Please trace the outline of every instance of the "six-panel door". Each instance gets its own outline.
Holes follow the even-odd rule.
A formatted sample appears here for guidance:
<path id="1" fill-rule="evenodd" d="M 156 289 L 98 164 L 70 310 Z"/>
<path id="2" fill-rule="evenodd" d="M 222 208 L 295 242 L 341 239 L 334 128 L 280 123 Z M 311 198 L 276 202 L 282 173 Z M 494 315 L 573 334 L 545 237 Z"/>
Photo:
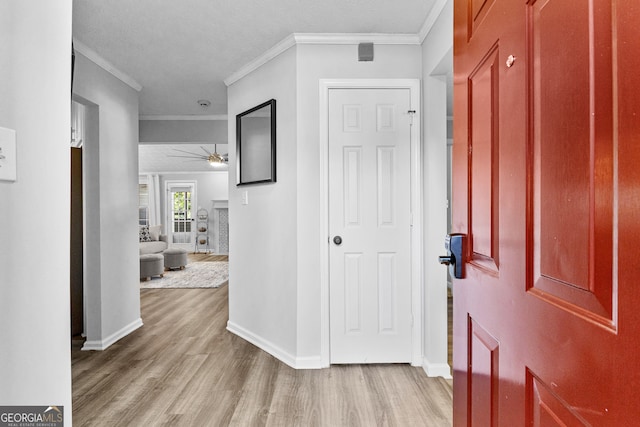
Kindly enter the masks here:
<path id="1" fill-rule="evenodd" d="M 639 5 L 633 0 L 459 0 L 455 1 L 454 98 L 453 232 L 468 233 L 467 278 L 454 281 L 454 425 L 501 426 L 550 425 L 636 425 L 640 419 L 640 410 L 635 402 L 640 380 L 636 362 L 640 353 L 639 221 L 640 203 L 640 86 L 637 75 Z"/>
<path id="2" fill-rule="evenodd" d="M 329 94 L 329 228 L 331 234 L 330 249 L 330 363 L 387 363 L 411 361 L 411 320 L 410 195 L 410 89 L 356 89 L 330 89 Z M 332 241 L 338 235 L 341 240 Z"/>

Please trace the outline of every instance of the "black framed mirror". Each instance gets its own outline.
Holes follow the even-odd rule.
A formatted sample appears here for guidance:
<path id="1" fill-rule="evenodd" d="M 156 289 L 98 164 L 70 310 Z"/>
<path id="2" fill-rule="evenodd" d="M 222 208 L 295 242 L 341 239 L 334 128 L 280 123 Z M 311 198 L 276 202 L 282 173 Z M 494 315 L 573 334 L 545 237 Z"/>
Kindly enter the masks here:
<path id="1" fill-rule="evenodd" d="M 237 115 L 236 120 L 236 130 L 237 142 L 236 152 L 237 186 L 243 185 L 276 182 L 276 100 L 272 99 L 266 102 Z"/>

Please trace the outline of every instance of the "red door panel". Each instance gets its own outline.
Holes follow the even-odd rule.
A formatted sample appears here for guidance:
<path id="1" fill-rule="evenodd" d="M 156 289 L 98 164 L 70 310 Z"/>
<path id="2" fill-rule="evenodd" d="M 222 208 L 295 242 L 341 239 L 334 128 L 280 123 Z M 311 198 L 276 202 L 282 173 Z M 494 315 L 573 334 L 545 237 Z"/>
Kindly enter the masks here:
<path id="1" fill-rule="evenodd" d="M 577 315 L 584 316 L 612 328 L 613 260 L 613 169 L 614 153 L 612 89 L 611 4 L 603 1 L 594 2 L 591 8 L 579 8 L 571 2 L 538 0 L 529 7 L 530 52 L 535 61 L 527 63 L 531 77 L 533 165 L 533 238 L 531 242 L 533 276 L 529 291 L 551 303 L 558 304 Z"/>
<path id="2" fill-rule="evenodd" d="M 499 210 L 498 199 L 499 180 L 498 173 L 499 154 L 498 119 L 499 94 L 498 87 L 498 49 L 495 45 L 490 52 L 484 57 L 469 77 L 470 132 L 469 145 L 469 168 L 470 172 L 469 191 L 470 200 L 469 233 L 473 262 L 496 272 L 498 263 L 499 240 L 498 231 Z"/>
<path id="3" fill-rule="evenodd" d="M 466 278 L 454 280 L 454 424 L 483 426 L 558 425 L 637 425 L 640 421 L 640 406 L 635 403 L 640 385 L 640 308 L 640 116 L 639 39 L 640 6 L 636 0 L 455 0 L 454 5 L 454 69 L 453 232 L 468 234 Z"/>

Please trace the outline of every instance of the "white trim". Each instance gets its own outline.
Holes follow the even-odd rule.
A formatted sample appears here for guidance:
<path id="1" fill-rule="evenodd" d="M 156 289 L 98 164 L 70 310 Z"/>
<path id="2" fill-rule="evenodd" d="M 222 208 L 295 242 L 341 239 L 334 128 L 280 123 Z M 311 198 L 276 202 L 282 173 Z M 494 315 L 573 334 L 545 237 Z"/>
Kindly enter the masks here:
<path id="1" fill-rule="evenodd" d="M 90 340 L 86 341 L 81 349 L 83 351 L 103 351 L 116 342 L 121 339 L 128 335 L 132 332 L 143 326 L 142 318 L 139 318 L 115 332 L 102 340 Z"/>
<path id="2" fill-rule="evenodd" d="M 320 363 L 320 358 L 314 357 L 309 357 L 297 358 L 293 355 L 280 347 L 240 326 L 229 320 L 227 323 L 227 330 L 232 333 L 247 341 L 278 359 L 278 360 L 295 369 L 318 369 L 322 367 Z"/>
<path id="3" fill-rule="evenodd" d="M 228 211 L 228 200 L 211 200 L 213 209 L 227 209 Z"/>
<path id="4" fill-rule="evenodd" d="M 452 379 L 451 372 L 451 366 L 446 363 L 442 363 L 434 364 L 436 363 L 431 363 L 425 358 L 422 365 L 423 369 L 427 375 L 427 376 L 432 377 L 442 377 L 446 379 Z"/>
<path id="5" fill-rule="evenodd" d="M 198 208 L 197 199 L 197 180 L 189 179 L 191 180 L 165 180 L 165 216 L 167 227 L 165 231 L 167 237 L 168 247 L 177 247 L 189 250 L 195 246 L 196 233 L 195 230 L 195 221 L 192 221 L 191 239 L 191 243 L 173 243 L 173 222 L 171 218 L 171 210 L 170 203 L 171 203 L 169 195 L 171 187 L 192 186 L 191 211 L 192 218 L 195 219 Z"/>
<path id="6" fill-rule="evenodd" d="M 323 369 L 322 362 L 320 356 L 315 356 L 311 357 L 296 357 L 296 364 L 295 369 Z"/>
<path id="7" fill-rule="evenodd" d="M 325 34 L 321 33 L 293 33 L 296 44 L 311 44 L 334 45 L 354 45 L 365 42 L 369 42 L 381 45 L 420 45 L 419 37 L 415 34 L 393 34 L 371 33 L 329 33 Z"/>
<path id="8" fill-rule="evenodd" d="M 112 64 L 86 45 L 78 40 L 74 36 L 73 41 L 74 51 L 81 54 L 91 61 L 129 86 L 139 92 L 144 88 L 135 79 L 118 69 Z"/>
<path id="9" fill-rule="evenodd" d="M 291 34 L 258 57 L 242 67 L 224 80 L 225 85 L 229 86 L 236 82 L 260 67 L 270 61 L 296 44 L 295 38 L 293 34 Z"/>
<path id="10" fill-rule="evenodd" d="M 320 165 L 320 228 L 321 236 L 329 236 L 328 151 L 329 144 L 328 125 L 329 90 L 337 88 L 405 88 L 410 90 L 411 109 L 415 111 L 411 133 L 411 208 L 413 220 L 411 231 L 411 273 L 413 325 L 412 330 L 412 366 L 421 366 L 423 357 L 422 341 L 424 320 L 423 289 L 423 264 L 422 255 L 423 241 L 422 226 L 423 222 L 422 203 L 422 184 L 421 111 L 421 93 L 420 80 L 416 79 L 321 79 L 319 83 L 320 115 L 319 119 L 320 135 L 320 151 L 319 155 Z M 326 367 L 330 366 L 330 334 L 329 330 L 330 318 L 329 289 L 329 252 L 327 242 L 323 237 L 321 241 L 320 256 L 320 275 L 321 293 L 320 297 L 321 319 L 321 366 Z"/>
<path id="11" fill-rule="evenodd" d="M 138 120 L 159 121 L 165 120 L 168 121 L 224 121 L 228 120 L 228 115 L 224 114 L 217 115 L 140 115 Z"/>
<path id="12" fill-rule="evenodd" d="M 146 176 L 150 174 L 156 174 L 160 176 L 169 175 L 182 175 L 205 174 L 228 174 L 228 170 L 224 169 L 215 169 L 217 170 L 199 171 L 139 171 L 139 176 Z"/>
<path id="13" fill-rule="evenodd" d="M 431 9 L 424 22 L 417 36 L 419 40 L 419 44 L 422 44 L 426 38 L 428 34 L 438 19 L 448 1 L 452 0 L 436 0 L 436 2 Z"/>
<path id="14" fill-rule="evenodd" d="M 348 45 L 354 45 L 363 42 L 371 42 L 381 45 L 419 45 L 421 42 L 418 35 L 412 34 L 389 34 L 367 33 L 330 33 L 326 34 L 316 33 L 293 33 L 286 37 L 270 49 L 245 65 L 224 80 L 225 85 L 229 86 L 241 79 L 295 45 L 300 44 Z"/>

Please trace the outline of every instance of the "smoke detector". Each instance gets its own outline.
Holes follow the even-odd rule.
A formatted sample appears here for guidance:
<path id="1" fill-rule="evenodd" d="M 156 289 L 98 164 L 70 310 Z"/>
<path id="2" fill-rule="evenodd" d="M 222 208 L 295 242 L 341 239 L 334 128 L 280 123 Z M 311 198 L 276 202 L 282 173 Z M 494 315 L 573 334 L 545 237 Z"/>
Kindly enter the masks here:
<path id="1" fill-rule="evenodd" d="M 202 99 L 197 101 L 198 105 L 203 108 L 208 108 L 211 104 L 212 103 L 208 100 Z"/>

